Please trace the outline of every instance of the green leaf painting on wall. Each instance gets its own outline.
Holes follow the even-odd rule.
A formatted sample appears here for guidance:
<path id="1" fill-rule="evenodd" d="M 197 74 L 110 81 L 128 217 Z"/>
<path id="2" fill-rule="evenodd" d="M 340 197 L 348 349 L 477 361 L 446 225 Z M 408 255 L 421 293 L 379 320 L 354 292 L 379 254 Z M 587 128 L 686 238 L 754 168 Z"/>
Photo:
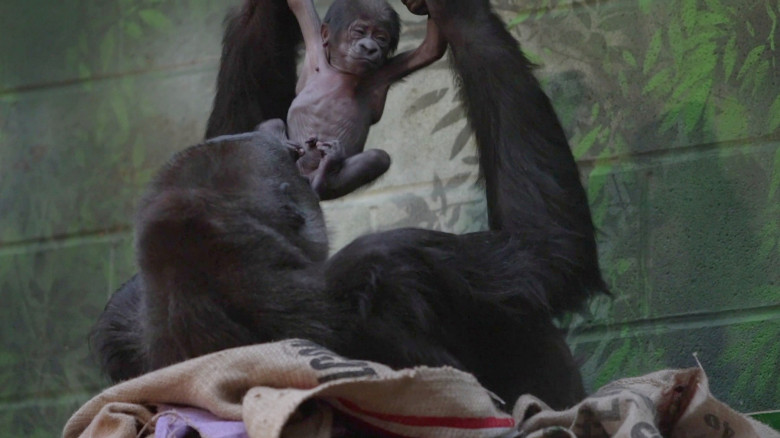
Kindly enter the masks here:
<path id="1" fill-rule="evenodd" d="M 712 384 L 729 400 L 772 408 L 780 407 L 780 353 L 772 346 L 780 344 L 780 295 L 775 285 L 780 275 L 778 168 L 780 130 L 777 34 L 778 3 L 770 1 L 672 0 L 668 1 L 572 2 L 538 1 L 523 5 L 516 30 L 526 47 L 540 48 L 553 66 L 539 71 L 570 136 L 574 154 L 585 171 L 594 220 L 599 231 L 603 270 L 614 291 L 611 299 L 595 299 L 586 315 L 569 317 L 561 322 L 569 328 L 576 354 L 584 358 L 583 372 L 592 388 L 633 371 L 637 373 L 664 366 L 694 366 L 693 353 L 698 352 L 705 368 L 720 378 Z M 582 76 L 561 71 L 571 65 Z M 761 387 L 748 390 L 748 382 L 761 382 Z M 704 322 L 690 323 L 692 312 Z"/>
<path id="2" fill-rule="evenodd" d="M 131 224 L 134 204 L 153 172 L 174 151 L 199 140 L 201 128 L 187 119 L 201 119 L 208 110 L 208 103 L 192 103 L 193 98 L 208 102 L 212 81 L 211 72 L 187 71 L 180 66 L 198 65 L 205 38 L 217 53 L 222 19 L 227 5 L 199 0 L 124 0 L 100 3 L 75 0 L 54 3 L 35 1 L 5 2 L 0 20 L 4 38 L 0 71 L 0 289 L 3 295 L 0 358 L 0 423 L 8 436 L 58 436 L 66 419 L 89 397 L 106 385 L 88 351 L 87 334 L 108 295 L 133 273 Z"/>

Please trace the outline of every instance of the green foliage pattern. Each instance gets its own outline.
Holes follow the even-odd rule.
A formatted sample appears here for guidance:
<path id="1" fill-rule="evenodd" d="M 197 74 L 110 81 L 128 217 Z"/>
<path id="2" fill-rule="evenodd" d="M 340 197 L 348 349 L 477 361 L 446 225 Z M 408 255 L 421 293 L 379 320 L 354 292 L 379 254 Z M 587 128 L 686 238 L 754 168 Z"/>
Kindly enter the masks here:
<path id="1" fill-rule="evenodd" d="M 582 370 L 592 388 L 618 377 L 668 366 L 693 366 L 692 354 L 697 352 L 721 396 L 739 408 L 755 409 L 780 407 L 780 290 L 776 283 L 780 274 L 780 199 L 778 195 L 780 91 L 777 23 L 780 5 L 773 1 L 739 1 L 703 0 L 562 2 L 545 0 L 532 2 L 511 21 L 528 47 L 541 48 L 537 59 L 557 59 L 565 67 L 542 68 L 542 75 L 571 137 L 573 151 L 588 176 L 588 192 L 600 238 L 603 269 L 615 295 L 610 299 L 594 299 L 587 317 L 573 316 L 562 322 L 569 327 L 575 351 L 587 359 Z M 664 268 L 660 255 L 681 265 Z M 689 322 L 691 314 L 701 314 L 702 325 Z"/>

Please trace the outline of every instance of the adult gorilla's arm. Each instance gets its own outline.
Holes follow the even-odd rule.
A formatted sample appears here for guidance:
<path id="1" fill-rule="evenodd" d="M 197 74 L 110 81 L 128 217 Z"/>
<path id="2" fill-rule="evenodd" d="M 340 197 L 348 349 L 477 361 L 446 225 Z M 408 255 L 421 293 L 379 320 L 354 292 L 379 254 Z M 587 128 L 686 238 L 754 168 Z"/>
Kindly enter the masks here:
<path id="1" fill-rule="evenodd" d="M 475 132 L 480 156 L 480 173 L 485 182 L 490 229 L 506 231 L 524 236 L 540 236 L 549 250 L 549 266 L 578 287 L 546 296 L 547 305 L 556 312 L 578 308 L 592 292 L 607 291 L 599 269 L 593 225 L 587 199 L 567 139 L 549 99 L 532 73 L 533 65 L 521 51 L 517 42 L 491 8 L 488 0 L 427 0 L 428 11 L 450 44 L 453 68 L 461 79 L 461 95 L 467 110 L 469 123 Z"/>
<path id="2" fill-rule="evenodd" d="M 208 120 L 205 138 L 250 131 L 263 121 L 276 118 L 285 120 L 291 103 L 295 97 L 297 50 L 302 41 L 301 32 L 295 17 L 284 0 L 252 0 L 244 2 L 243 6 L 227 17 L 213 109 Z"/>

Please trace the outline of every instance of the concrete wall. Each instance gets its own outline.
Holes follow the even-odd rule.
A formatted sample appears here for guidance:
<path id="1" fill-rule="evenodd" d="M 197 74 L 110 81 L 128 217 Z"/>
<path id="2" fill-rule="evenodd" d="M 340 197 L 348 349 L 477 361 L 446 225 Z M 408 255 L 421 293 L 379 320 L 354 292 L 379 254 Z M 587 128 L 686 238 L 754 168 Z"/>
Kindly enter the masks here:
<path id="1" fill-rule="evenodd" d="M 614 296 L 595 299 L 586 313 L 563 320 L 591 390 L 612 379 L 668 367 L 693 367 L 695 352 L 710 376 L 715 394 L 742 411 L 780 408 L 780 106 L 778 5 L 775 1 L 718 0 L 502 1 L 496 4 L 529 54 L 541 65 L 538 73 L 558 110 L 580 164 L 598 226 L 602 264 Z M 218 58 L 222 16 L 234 1 L 178 0 L 60 1 L 10 0 L 0 3 L 0 227 L 0 428 L 12 436 L 54 436 L 77 406 L 105 385 L 88 355 L 85 336 L 109 295 L 133 272 L 131 216 L 134 204 L 155 170 L 172 153 L 200 140 L 209 110 Z M 410 225 L 464 233 L 485 228 L 484 204 L 473 184 L 477 173 L 474 149 L 446 62 L 440 62 L 393 88 L 383 120 L 373 128 L 368 146 L 387 150 L 395 160 L 388 174 L 372 188 L 325 205 L 335 249 L 365 231 Z M 417 45 L 425 29 L 421 18 L 405 15 L 401 49 Z"/>

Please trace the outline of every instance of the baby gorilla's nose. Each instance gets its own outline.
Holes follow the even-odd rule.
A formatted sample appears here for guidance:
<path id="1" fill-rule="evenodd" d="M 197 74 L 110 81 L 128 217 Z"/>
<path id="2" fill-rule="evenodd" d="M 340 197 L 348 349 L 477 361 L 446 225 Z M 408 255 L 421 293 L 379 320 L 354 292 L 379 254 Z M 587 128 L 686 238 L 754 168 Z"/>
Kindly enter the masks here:
<path id="1" fill-rule="evenodd" d="M 358 46 L 360 50 L 365 57 L 373 62 L 378 61 L 381 56 L 381 51 L 379 45 L 371 39 L 366 38 L 358 42 Z"/>

